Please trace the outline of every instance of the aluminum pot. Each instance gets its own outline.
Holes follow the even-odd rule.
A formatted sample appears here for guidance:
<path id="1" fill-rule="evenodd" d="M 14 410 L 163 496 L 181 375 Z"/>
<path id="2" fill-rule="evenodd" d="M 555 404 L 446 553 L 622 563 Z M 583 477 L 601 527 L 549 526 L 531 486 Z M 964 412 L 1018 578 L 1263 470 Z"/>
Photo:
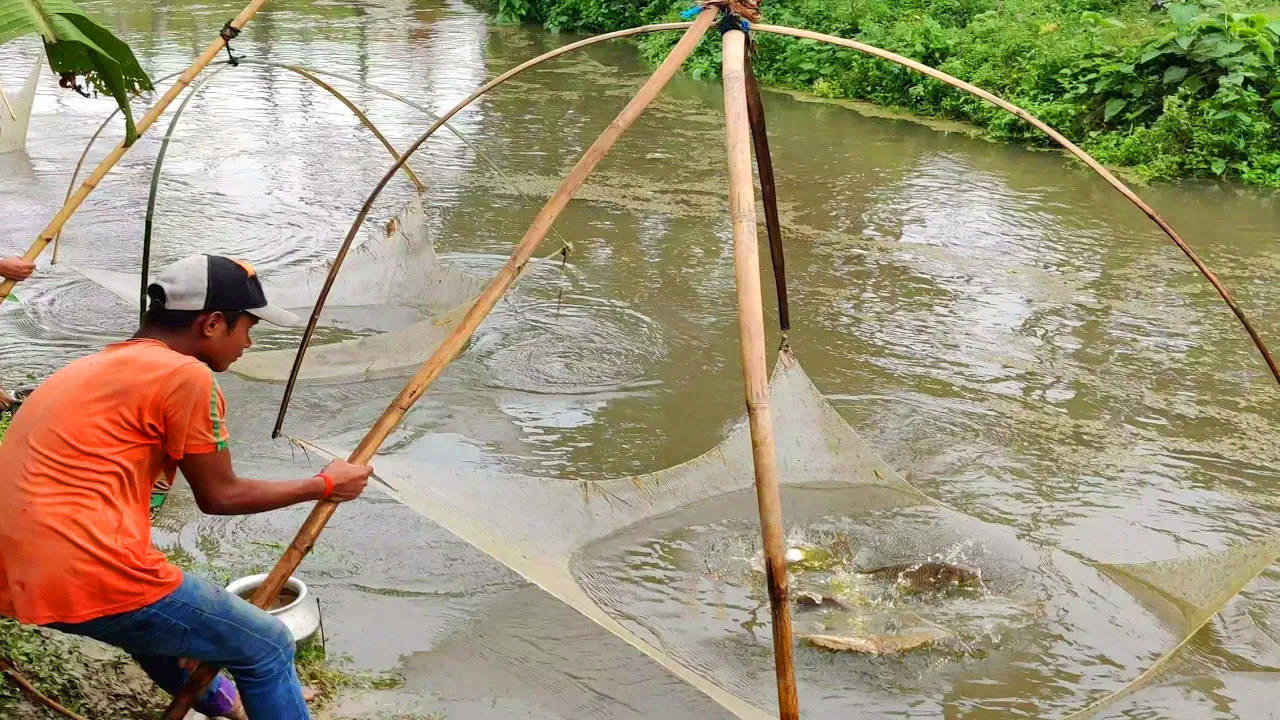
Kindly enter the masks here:
<path id="1" fill-rule="evenodd" d="M 292 601 L 281 607 L 269 610 L 268 613 L 282 621 L 288 629 L 296 644 L 300 645 L 313 637 L 320 628 L 320 612 L 317 598 L 313 597 L 304 583 L 296 577 L 291 577 L 286 581 L 283 592 L 296 596 Z M 233 594 L 247 598 L 260 586 L 267 577 L 265 573 L 240 578 L 227 585 L 226 589 Z"/>

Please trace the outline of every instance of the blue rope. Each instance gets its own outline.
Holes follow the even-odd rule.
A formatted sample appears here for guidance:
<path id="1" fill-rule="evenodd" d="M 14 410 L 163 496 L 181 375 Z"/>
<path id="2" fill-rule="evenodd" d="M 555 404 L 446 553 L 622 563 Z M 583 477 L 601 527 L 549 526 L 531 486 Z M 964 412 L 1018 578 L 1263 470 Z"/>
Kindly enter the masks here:
<path id="1" fill-rule="evenodd" d="M 747 20 L 727 12 L 722 15 L 721 20 L 720 29 L 722 34 L 731 30 L 740 30 L 745 33 L 750 33 L 750 24 Z M 707 6 L 703 5 L 694 5 L 681 13 L 681 18 L 687 21 L 692 20 L 698 16 Z"/>
<path id="2" fill-rule="evenodd" d="M 699 15 L 704 8 L 702 5 L 694 5 L 694 6 L 682 12 L 681 15 L 682 19 L 687 21 L 692 20 L 698 15 Z"/>

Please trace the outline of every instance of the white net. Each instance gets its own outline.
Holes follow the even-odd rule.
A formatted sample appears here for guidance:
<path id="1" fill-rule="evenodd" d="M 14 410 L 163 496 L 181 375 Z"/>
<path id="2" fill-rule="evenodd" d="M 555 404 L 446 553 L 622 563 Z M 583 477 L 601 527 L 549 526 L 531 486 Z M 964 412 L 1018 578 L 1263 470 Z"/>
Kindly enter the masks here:
<path id="1" fill-rule="evenodd" d="M 1098 568 L 1052 549 L 1027 544 L 1007 528 L 982 522 L 937 504 L 907 482 L 872 450 L 823 398 L 788 351 L 782 354 L 772 382 L 772 405 L 791 557 L 798 680 L 803 708 L 820 716 L 925 715 L 1059 717 L 1092 713 L 1141 682 L 1276 556 L 1280 547 L 1272 538 L 1189 561 Z M 597 482 L 532 477 L 471 468 L 433 466 L 429 460 L 390 452 L 373 462 L 398 499 L 476 546 L 645 653 L 741 717 L 775 716 L 768 605 L 760 565 L 749 431 L 744 417 L 719 446 L 693 460 L 652 474 Z M 1122 572 L 1171 597 L 1184 610 L 1175 617 L 1154 610 L 1144 594 L 1111 577 Z"/>
<path id="2" fill-rule="evenodd" d="M 371 232 L 363 243 L 352 249 L 331 291 L 318 328 L 346 327 L 359 336 L 311 346 L 299 374 L 299 382 L 345 382 L 403 374 L 422 364 L 457 325 L 471 300 L 483 289 L 485 282 L 442 263 L 427 235 L 421 200 L 414 200 L 391 221 L 384 232 Z M 310 313 L 328 272 L 326 265 L 303 269 L 263 274 L 262 280 L 267 296 L 275 305 Z M 291 348 L 250 352 L 232 366 L 233 372 L 252 379 L 279 382 L 287 380 L 296 351 Z M 78 273 L 107 289 L 132 306 L 138 302 L 139 274 L 73 266 Z M 371 327 L 377 327 L 388 307 L 402 308 L 411 320 L 405 325 L 373 334 L 363 334 Z"/>

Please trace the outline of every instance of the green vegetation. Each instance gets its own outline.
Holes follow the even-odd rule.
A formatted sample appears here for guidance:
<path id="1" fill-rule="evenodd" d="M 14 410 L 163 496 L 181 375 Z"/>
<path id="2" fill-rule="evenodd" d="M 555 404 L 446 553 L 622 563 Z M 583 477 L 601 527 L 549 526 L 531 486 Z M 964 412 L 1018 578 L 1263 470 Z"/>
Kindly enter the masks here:
<path id="1" fill-rule="evenodd" d="M 763 4 L 765 22 L 805 28 L 862 41 L 911 57 L 996 93 L 1042 118 L 1106 163 L 1130 167 L 1143 179 L 1234 178 L 1249 184 L 1280 188 L 1280 74 L 1275 57 L 1280 43 L 1280 6 L 1260 7 L 1259 0 L 1203 0 L 1152 4 L 1151 0 L 893 0 L 771 0 Z M 807 91 L 826 97 L 864 100 L 924 115 L 970 121 L 992 138 L 1046 146 L 1047 141 L 1027 124 L 963 93 L 889 63 L 832 46 L 759 33 L 755 69 L 765 84 Z M 552 31 L 599 32 L 672 19 L 690 3 L 686 0 L 498 0 L 496 9 L 500 19 L 540 23 Z M 697 77 L 716 77 L 719 72 L 719 39 L 711 37 L 690 60 L 688 67 Z M 676 40 L 673 32 L 642 38 L 640 48 L 650 61 L 660 59 Z"/>
<path id="2" fill-rule="evenodd" d="M 152 83 L 127 45 L 90 17 L 71 0 L 0 0 L 0 45 L 23 35 L 38 34 L 42 37 L 50 67 L 62 77 L 61 86 L 89 92 L 78 85 L 77 76 L 84 76 L 86 84 L 115 98 L 124 115 L 126 126 L 126 145 L 132 144 L 137 134 L 129 103 L 129 95 L 152 89 Z"/>

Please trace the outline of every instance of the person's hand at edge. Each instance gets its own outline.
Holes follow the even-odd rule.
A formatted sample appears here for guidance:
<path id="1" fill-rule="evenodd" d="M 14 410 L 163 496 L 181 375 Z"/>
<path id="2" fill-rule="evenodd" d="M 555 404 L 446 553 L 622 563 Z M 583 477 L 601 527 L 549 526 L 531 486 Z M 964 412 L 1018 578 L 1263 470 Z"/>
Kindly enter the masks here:
<path id="1" fill-rule="evenodd" d="M 35 263 L 27 260 L 20 256 L 14 256 L 0 259 L 0 275 L 9 280 L 20 281 L 25 280 L 30 277 L 36 267 Z"/>

